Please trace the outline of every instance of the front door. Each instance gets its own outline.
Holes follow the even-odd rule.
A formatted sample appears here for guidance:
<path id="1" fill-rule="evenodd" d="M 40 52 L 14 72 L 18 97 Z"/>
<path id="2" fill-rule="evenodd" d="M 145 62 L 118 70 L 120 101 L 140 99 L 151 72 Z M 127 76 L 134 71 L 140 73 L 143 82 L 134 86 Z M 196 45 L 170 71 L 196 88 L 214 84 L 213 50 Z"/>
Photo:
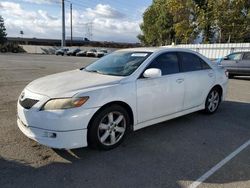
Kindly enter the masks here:
<path id="1" fill-rule="evenodd" d="M 150 120 L 171 114 L 182 110 L 183 105 L 184 93 L 184 84 L 185 82 L 183 73 L 180 73 L 180 70 L 177 53 L 169 52 L 160 55 L 155 59 L 151 63 L 147 68 L 159 68 L 162 72 L 162 76 L 157 78 L 144 78 L 142 77 L 137 80 L 137 105 L 138 123 L 141 123 Z"/>

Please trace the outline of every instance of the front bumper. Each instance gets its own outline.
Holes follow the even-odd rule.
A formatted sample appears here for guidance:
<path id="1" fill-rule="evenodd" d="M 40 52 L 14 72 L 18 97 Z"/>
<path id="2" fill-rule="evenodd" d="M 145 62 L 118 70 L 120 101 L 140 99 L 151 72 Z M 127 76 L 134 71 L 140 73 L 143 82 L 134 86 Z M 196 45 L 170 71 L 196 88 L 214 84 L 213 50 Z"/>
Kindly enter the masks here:
<path id="1" fill-rule="evenodd" d="M 68 149 L 78 148 L 87 146 L 87 127 L 91 119 L 95 113 L 99 108 L 95 108 L 85 109 L 81 107 L 64 110 L 41 111 L 40 108 L 49 98 L 48 97 L 33 93 L 29 90 L 25 90 L 25 97 L 33 99 L 40 101 L 33 106 L 29 109 L 22 107 L 18 101 L 17 106 L 17 112 L 18 118 L 17 123 L 20 130 L 28 137 L 42 144 L 53 148 Z"/>
<path id="2" fill-rule="evenodd" d="M 43 129 L 33 127 L 29 127 L 26 125 L 18 118 L 17 120 L 17 124 L 19 128 L 23 133 L 25 135 L 29 138 L 36 141 L 41 144 L 52 148 L 63 149 L 71 149 L 75 148 L 86 147 L 87 145 L 87 129 L 78 130 L 70 131 L 54 131 Z"/>

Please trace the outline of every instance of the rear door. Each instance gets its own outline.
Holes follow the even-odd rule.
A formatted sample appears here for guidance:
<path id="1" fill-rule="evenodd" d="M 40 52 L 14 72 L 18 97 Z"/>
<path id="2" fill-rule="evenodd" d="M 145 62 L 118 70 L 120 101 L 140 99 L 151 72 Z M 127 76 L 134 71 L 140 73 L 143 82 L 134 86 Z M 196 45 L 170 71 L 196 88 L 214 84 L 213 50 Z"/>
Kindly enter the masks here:
<path id="1" fill-rule="evenodd" d="M 203 60 L 198 56 L 192 53 L 183 52 L 179 52 L 180 59 L 181 65 L 181 70 L 184 74 L 185 84 L 184 108 L 184 110 L 186 110 L 192 108 L 197 107 L 204 103 L 205 100 L 209 91 L 216 79 L 214 70 Z"/>
<path id="2" fill-rule="evenodd" d="M 240 74 L 245 74 L 249 75 L 250 73 L 250 52 L 245 52 L 243 55 L 242 60 L 238 61 L 238 70 Z"/>

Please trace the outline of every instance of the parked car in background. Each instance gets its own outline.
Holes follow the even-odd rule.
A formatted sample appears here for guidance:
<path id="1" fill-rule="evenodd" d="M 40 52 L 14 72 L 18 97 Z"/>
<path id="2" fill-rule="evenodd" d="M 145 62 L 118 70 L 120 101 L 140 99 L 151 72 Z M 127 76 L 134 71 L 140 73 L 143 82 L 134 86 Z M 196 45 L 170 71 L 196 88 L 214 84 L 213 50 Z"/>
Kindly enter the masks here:
<path id="1" fill-rule="evenodd" d="M 81 51 L 77 53 L 76 52 L 76 56 L 86 56 L 87 52 L 86 50 L 83 50 Z"/>
<path id="2" fill-rule="evenodd" d="M 89 51 L 88 49 L 86 56 L 91 57 L 96 57 L 97 51 L 96 49 L 90 49 Z"/>
<path id="3" fill-rule="evenodd" d="M 108 51 L 105 49 L 100 49 L 102 50 L 98 50 L 96 54 L 96 57 L 100 57 L 99 58 L 104 56 L 108 54 Z"/>
<path id="4" fill-rule="evenodd" d="M 221 101 L 225 98 L 228 79 L 224 68 L 211 63 L 207 58 L 196 52 L 187 49 L 155 48 L 135 48 L 129 49 L 119 50 L 101 58 L 85 68 L 55 74 L 38 79 L 26 86 L 19 97 L 17 105 L 17 123 L 20 130 L 28 137 L 40 143 L 53 148 L 68 149 L 88 146 L 101 149 L 111 149 L 117 146 L 122 142 L 129 131 L 136 130 L 164 121 L 197 111 L 202 110 L 209 114 L 215 113 L 219 106 Z"/>
<path id="5" fill-rule="evenodd" d="M 67 48 L 61 48 L 55 51 L 55 55 L 62 55 L 62 56 L 68 52 L 70 50 Z"/>
<path id="6" fill-rule="evenodd" d="M 79 48 L 75 48 L 77 49 L 72 49 L 67 52 L 67 55 L 70 56 L 76 56 L 77 53 L 81 51 Z"/>
<path id="7" fill-rule="evenodd" d="M 229 74 L 229 78 L 231 78 L 234 76 L 241 76 L 239 75 L 246 76 L 250 76 L 250 52 L 236 52 L 228 55 L 220 60 L 219 63 L 220 64 L 227 69 L 227 70 Z"/>

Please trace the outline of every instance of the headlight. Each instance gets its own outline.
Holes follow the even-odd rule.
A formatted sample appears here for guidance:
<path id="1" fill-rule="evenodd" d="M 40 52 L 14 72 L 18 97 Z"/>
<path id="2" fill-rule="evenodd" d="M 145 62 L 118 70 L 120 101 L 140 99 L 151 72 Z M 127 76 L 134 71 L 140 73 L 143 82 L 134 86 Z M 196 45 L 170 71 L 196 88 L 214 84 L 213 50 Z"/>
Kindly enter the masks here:
<path id="1" fill-rule="evenodd" d="M 43 110 L 49 110 L 66 109 L 73 108 L 82 106 L 88 99 L 90 97 L 81 97 L 79 98 L 64 98 L 52 99 L 46 102 L 45 105 L 40 109 Z"/>

